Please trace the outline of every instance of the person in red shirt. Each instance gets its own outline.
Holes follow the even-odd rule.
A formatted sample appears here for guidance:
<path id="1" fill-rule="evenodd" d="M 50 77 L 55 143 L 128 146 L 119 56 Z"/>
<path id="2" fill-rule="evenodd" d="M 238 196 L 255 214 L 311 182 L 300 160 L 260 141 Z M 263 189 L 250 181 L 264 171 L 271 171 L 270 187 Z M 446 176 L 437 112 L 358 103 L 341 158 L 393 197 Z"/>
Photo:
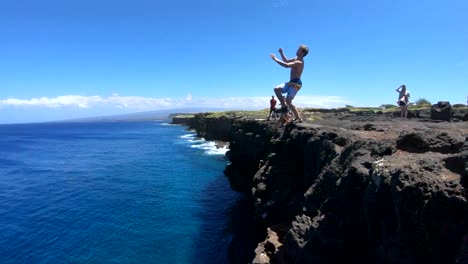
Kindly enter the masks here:
<path id="1" fill-rule="evenodd" d="M 277 101 L 275 99 L 273 95 L 272 98 L 270 101 L 270 110 L 269 115 L 267 120 L 269 121 L 271 117 L 271 116 L 273 112 L 273 116 L 274 120 L 276 120 L 276 116 L 275 109 Z"/>

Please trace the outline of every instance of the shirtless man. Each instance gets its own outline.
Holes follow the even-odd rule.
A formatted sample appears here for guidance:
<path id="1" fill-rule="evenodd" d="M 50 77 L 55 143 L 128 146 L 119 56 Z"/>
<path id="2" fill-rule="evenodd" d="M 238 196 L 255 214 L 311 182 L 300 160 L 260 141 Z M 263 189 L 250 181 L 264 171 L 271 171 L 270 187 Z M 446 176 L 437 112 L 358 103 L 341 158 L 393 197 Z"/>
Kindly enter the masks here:
<path id="1" fill-rule="evenodd" d="M 304 67 L 304 62 L 303 58 L 308 54 L 309 50 L 306 45 L 300 45 L 296 53 L 297 57 L 291 59 L 287 59 L 284 54 L 282 48 L 278 50 L 281 56 L 282 60 L 279 60 L 273 53 L 269 56 L 280 65 L 286 68 L 291 68 L 290 77 L 290 81 L 286 83 L 281 84 L 274 88 L 274 91 L 279 100 L 283 110 L 289 106 L 295 116 L 294 121 L 302 122 L 303 121 L 296 108 L 292 103 L 292 101 L 297 93 L 300 89 L 302 85 L 302 81 L 300 80 Z M 286 92 L 286 99 L 281 95 Z"/>

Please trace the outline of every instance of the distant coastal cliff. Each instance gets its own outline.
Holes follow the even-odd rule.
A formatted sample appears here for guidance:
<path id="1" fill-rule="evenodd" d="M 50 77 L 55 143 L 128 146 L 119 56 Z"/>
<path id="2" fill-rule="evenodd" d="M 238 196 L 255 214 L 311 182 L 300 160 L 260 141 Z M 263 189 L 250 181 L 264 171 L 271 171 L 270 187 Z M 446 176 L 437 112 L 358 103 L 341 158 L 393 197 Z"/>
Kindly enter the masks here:
<path id="1" fill-rule="evenodd" d="M 352 116 L 338 112 L 320 122 L 292 124 L 275 130 L 274 122 L 258 121 L 233 114 L 216 116 L 205 113 L 183 118 L 173 117 L 172 123 L 186 125 L 208 140 L 228 141 L 230 150 L 227 155 L 230 162 L 224 171 L 233 190 L 246 194 L 254 209 L 254 217 L 264 238 L 252 250 L 252 263 L 468 263 L 468 127 L 467 122 L 418 122 L 399 119 L 383 119 L 369 114 Z"/>

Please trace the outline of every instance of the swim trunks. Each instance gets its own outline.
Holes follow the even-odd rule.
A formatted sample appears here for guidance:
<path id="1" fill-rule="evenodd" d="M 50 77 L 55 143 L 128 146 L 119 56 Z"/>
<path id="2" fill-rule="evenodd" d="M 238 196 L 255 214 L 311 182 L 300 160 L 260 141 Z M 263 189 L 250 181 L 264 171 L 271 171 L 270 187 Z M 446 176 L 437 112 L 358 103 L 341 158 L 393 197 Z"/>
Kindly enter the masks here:
<path id="1" fill-rule="evenodd" d="M 294 99 L 294 98 L 299 90 L 300 90 L 302 86 L 302 82 L 301 80 L 296 78 L 297 79 L 292 79 L 292 80 L 286 83 L 281 84 L 277 86 L 277 88 L 281 88 L 281 93 L 287 93 L 287 97 Z"/>

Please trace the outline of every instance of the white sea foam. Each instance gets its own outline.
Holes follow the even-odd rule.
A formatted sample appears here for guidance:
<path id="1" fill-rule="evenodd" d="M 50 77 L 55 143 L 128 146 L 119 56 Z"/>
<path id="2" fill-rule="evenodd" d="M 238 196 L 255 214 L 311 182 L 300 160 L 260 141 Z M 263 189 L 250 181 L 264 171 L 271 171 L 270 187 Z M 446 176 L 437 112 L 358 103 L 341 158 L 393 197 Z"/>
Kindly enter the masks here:
<path id="1" fill-rule="evenodd" d="M 202 138 L 200 138 L 196 137 L 196 133 L 190 133 L 192 134 L 188 134 L 180 136 L 180 138 L 184 140 L 185 142 L 192 143 L 202 143 L 207 142 Z"/>
<path id="2" fill-rule="evenodd" d="M 216 144 L 215 142 L 211 141 L 206 141 L 202 140 L 204 141 L 199 143 L 200 144 L 194 144 L 190 146 L 193 148 L 197 148 L 203 150 L 205 154 L 210 155 L 225 155 L 226 153 L 229 149 L 227 143 L 226 145 L 221 147 Z"/>
<path id="3" fill-rule="evenodd" d="M 191 139 L 195 138 L 196 134 L 195 133 L 191 133 L 189 134 L 188 134 L 180 136 L 180 138 L 185 139 Z"/>
<path id="4" fill-rule="evenodd" d="M 229 148 L 227 143 L 222 146 L 213 141 L 206 141 L 206 140 L 202 138 L 198 138 L 195 133 L 189 133 L 191 134 L 186 134 L 179 137 L 182 139 L 186 142 L 190 143 L 192 148 L 201 149 L 205 154 L 210 155 L 225 155 Z"/>
<path id="5" fill-rule="evenodd" d="M 209 149 L 210 150 L 205 151 L 206 154 L 211 155 L 225 155 L 226 153 L 229 149 L 228 145 L 226 145 L 222 147 L 217 147 Z"/>

